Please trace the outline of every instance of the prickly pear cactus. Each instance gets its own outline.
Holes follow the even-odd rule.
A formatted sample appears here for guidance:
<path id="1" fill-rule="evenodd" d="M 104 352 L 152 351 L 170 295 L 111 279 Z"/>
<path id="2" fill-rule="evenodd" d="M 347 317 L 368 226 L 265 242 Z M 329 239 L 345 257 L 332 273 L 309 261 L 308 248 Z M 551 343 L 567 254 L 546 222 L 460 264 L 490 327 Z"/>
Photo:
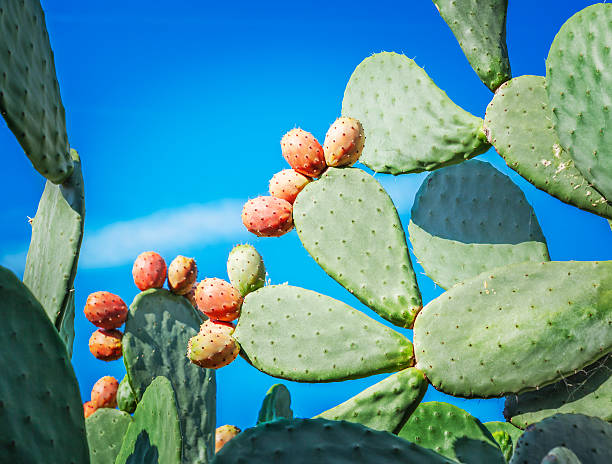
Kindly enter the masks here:
<path id="1" fill-rule="evenodd" d="M 90 452 L 90 456 L 91 464 L 103 464 L 114 463 L 119 453 L 124 436 L 132 420 L 131 416 L 125 412 L 114 409 L 106 408 L 100 408 L 92 415 L 86 419 L 87 440 Z"/>
<path id="2" fill-rule="evenodd" d="M 272 421 L 283 418 L 288 419 L 293 419 L 293 412 L 291 409 L 291 397 L 289 391 L 285 385 L 281 384 L 276 384 L 269 389 L 264 399 L 258 415 L 257 425 L 266 422 Z"/>

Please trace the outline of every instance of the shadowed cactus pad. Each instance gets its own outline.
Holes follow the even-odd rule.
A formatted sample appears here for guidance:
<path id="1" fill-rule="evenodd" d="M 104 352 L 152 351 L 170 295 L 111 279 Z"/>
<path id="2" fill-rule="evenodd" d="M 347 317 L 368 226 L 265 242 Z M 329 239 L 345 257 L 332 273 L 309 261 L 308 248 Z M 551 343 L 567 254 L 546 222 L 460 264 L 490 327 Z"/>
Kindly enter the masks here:
<path id="1" fill-rule="evenodd" d="M 541 464 L 582 464 L 575 454 L 567 448 L 563 447 L 555 447 L 542 459 Z"/>
<path id="2" fill-rule="evenodd" d="M 136 397 L 129 383 L 129 380 L 126 374 L 122 380 L 119 385 L 117 393 L 117 401 L 119 409 L 128 413 L 131 414 L 133 413 L 137 406 Z"/>
<path id="3" fill-rule="evenodd" d="M 125 433 L 132 419 L 130 415 L 124 412 L 114 409 L 104 408 L 98 410 L 92 415 L 86 419 L 87 440 L 89 447 L 91 464 L 105 464 L 114 463 L 116 458 L 119 453 Z"/>
<path id="4" fill-rule="evenodd" d="M 276 384 L 271 387 L 264 398 L 262 405 L 259 412 L 257 423 L 258 424 L 283 418 L 288 419 L 293 419 L 293 412 L 291 409 L 291 398 L 290 393 L 286 386 L 282 384 Z"/>

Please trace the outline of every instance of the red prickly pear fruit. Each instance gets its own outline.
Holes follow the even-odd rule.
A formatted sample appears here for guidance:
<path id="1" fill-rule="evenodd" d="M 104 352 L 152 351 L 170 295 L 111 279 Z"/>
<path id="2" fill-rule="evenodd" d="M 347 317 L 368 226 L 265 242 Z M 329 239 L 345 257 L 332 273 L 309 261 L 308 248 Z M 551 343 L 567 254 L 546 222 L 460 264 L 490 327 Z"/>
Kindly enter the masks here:
<path id="1" fill-rule="evenodd" d="M 323 148 L 314 136 L 310 133 L 296 127 L 284 135 L 281 141 L 281 148 L 283 156 L 294 170 L 306 176 L 314 178 L 319 176 L 325 170 L 326 166 Z"/>
<path id="2" fill-rule="evenodd" d="M 126 320 L 128 312 L 127 304 L 118 296 L 106 291 L 99 291 L 93 293 L 88 296 L 84 310 L 85 317 L 93 324 L 98 327 L 106 329 L 114 329 L 120 327 Z"/>
<path id="3" fill-rule="evenodd" d="M 162 288 L 166 279 L 166 264 L 163 258 L 156 252 L 149 251 L 141 253 L 136 259 L 133 266 L 132 273 L 134 281 L 137 287 L 142 291 L 152 288 Z"/>
<path id="4" fill-rule="evenodd" d="M 197 283 L 194 283 L 189 291 L 183 295 L 183 296 L 189 300 L 193 307 L 197 309 L 197 304 L 195 295 L 197 286 Z"/>
<path id="5" fill-rule="evenodd" d="M 104 361 L 113 361 L 122 357 L 122 338 L 123 334 L 119 331 L 115 329 L 97 329 L 92 335 L 89 340 L 89 349 L 93 356 L 98 359 Z"/>
<path id="6" fill-rule="evenodd" d="M 88 418 L 90 416 L 98 409 L 95 404 L 91 401 L 86 401 L 88 402 L 83 403 L 84 415 L 85 418 Z"/>
<path id="7" fill-rule="evenodd" d="M 231 284 L 221 279 L 215 278 L 207 278 L 200 282 L 196 289 L 196 301 L 198 309 L 212 320 L 229 322 L 239 317 L 242 304 L 243 298 L 239 291 Z"/>
<path id="8" fill-rule="evenodd" d="M 235 324 L 231 322 L 222 321 L 218 320 L 211 320 L 214 324 L 228 327 L 233 330 L 234 328 L 235 330 Z M 200 325 L 200 329 L 199 333 L 205 332 L 206 331 L 208 326 L 204 324 Z"/>
<path id="9" fill-rule="evenodd" d="M 94 385 L 91 392 L 91 400 L 97 408 L 114 408 L 118 405 L 116 399 L 119 382 L 114 377 L 106 376 L 99 379 Z"/>
<path id="10" fill-rule="evenodd" d="M 304 187 L 312 180 L 292 169 L 286 169 L 279 172 L 272 177 L 269 184 L 269 191 L 272 196 L 286 201 L 293 204 L 297 196 Z"/>
<path id="11" fill-rule="evenodd" d="M 362 125 L 358 120 L 347 117 L 340 117 L 331 125 L 326 135 L 323 148 L 326 162 L 328 166 L 338 167 L 343 166 L 349 166 L 357 162 L 362 153 L 365 141 L 365 137 Z"/>
<path id="12" fill-rule="evenodd" d="M 198 272 L 196 263 L 194 259 L 179 255 L 173 260 L 168 268 L 168 286 L 171 291 L 176 294 L 183 295 L 189 293 L 196 281 Z"/>
<path id="13" fill-rule="evenodd" d="M 201 325 L 199 333 L 190 339 L 188 343 L 187 354 L 188 359 L 194 364 L 204 368 L 217 369 L 228 365 L 235 360 L 240 351 L 240 347 L 232 336 L 234 328 L 225 324 L 210 320 L 208 320 Z"/>
<path id="14" fill-rule="evenodd" d="M 293 229 L 292 209 L 292 205 L 285 200 L 271 196 L 260 196 L 247 202 L 244 206 L 242 212 L 242 219 L 243 223 L 248 230 L 258 236 L 263 237 L 279 237 Z"/>
<path id="15" fill-rule="evenodd" d="M 241 433 L 241 429 L 235 426 L 231 425 L 224 425 L 217 428 L 215 432 L 216 443 L 215 444 L 215 453 L 218 453 L 223 446 L 232 439 L 240 433 Z"/>

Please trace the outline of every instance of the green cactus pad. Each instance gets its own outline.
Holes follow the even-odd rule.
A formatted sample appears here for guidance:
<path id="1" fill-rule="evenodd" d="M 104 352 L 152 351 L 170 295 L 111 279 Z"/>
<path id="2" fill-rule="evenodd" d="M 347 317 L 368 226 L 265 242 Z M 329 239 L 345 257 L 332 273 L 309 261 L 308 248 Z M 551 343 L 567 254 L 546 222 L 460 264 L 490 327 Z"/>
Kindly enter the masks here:
<path id="1" fill-rule="evenodd" d="M 427 402 L 419 405 L 399 433 L 399 437 L 435 451 L 455 461 L 468 464 L 493 463 L 505 464 L 505 460 L 497 443 L 489 431 L 479 420 L 463 410 L 451 404 L 439 402 Z"/>
<path id="2" fill-rule="evenodd" d="M 547 245 L 534 212 L 521 190 L 505 175 L 488 163 L 474 159 L 459 165 L 447 167 L 430 174 L 421 185 L 414 202 L 408 230 L 414 253 L 430 278 L 443 288 L 447 289 L 458 283 L 471 278 L 489 269 L 513 263 L 549 260 Z"/>
<path id="3" fill-rule="evenodd" d="M 331 421 L 322 419 L 296 419 L 290 420 L 283 419 L 266 423 L 244 431 L 225 445 L 215 457 L 213 464 L 238 464 L 242 463 L 257 464 L 261 463 L 322 464 L 391 464 L 404 463 L 453 464 L 451 461 L 432 451 L 398 438 L 386 432 L 376 431 L 355 423 Z"/>
<path id="4" fill-rule="evenodd" d="M 524 428 L 531 424 L 558 413 L 577 413 L 601 418 L 612 423 L 612 355 L 608 355 L 602 359 L 573 375 L 536 391 L 527 392 L 520 395 L 511 395 L 506 398 L 504 413 L 507 419 L 518 427 Z"/>
<path id="5" fill-rule="evenodd" d="M 562 146 L 567 149 L 576 166 L 587 180 L 609 201 L 612 196 L 612 131 L 608 129 L 612 123 L 611 111 L 612 99 L 612 55 L 609 50 L 612 39 L 612 4 L 599 3 L 586 8 L 572 16 L 562 27 L 553 42 L 546 63 L 546 72 L 547 90 L 557 132 Z"/>
<path id="6" fill-rule="evenodd" d="M 511 78 L 511 73 L 506 42 L 506 17 L 508 0 L 433 0 L 441 15 L 453 32 L 472 67 L 482 81 L 491 91 L 495 91 L 501 84 Z"/>
<path id="7" fill-rule="evenodd" d="M 2 316 L 0 327 L 0 338 L 4 344 L 4 349 L 0 350 L 0 364 L 2 371 L 0 378 L 0 463 L 38 464 L 48 462 L 51 456 L 54 464 L 88 463 L 89 458 L 82 405 L 77 381 L 64 345 L 55 328 L 50 322 L 43 309 L 32 294 L 12 272 L 0 266 L 0 312 Z"/>
<path id="8" fill-rule="evenodd" d="M 0 111 L 36 170 L 52 182 L 63 183 L 73 171 L 73 164 L 69 149 L 64 110 L 60 95 L 59 86 L 56 76 L 54 60 L 45 23 L 45 18 L 39 0 L 22 0 L 20 1 L 3 1 L 0 10 L 0 40 L 3 46 L 0 56 L 0 67 L 3 71 L 0 81 Z"/>
<path id="9" fill-rule="evenodd" d="M 388 377 L 341 404 L 320 414 L 315 417 L 333 420 L 344 420 L 361 424 L 370 428 L 397 434 L 421 401 L 428 387 L 428 383 L 422 372 L 414 368 L 409 368 Z"/>
<path id="10" fill-rule="evenodd" d="M 586 464 L 610 464 L 612 460 L 612 425 L 599 419 L 577 414 L 557 414 L 530 426 L 522 435 L 515 446 L 515 450 L 510 464 L 539 464 L 552 448 L 560 446 L 566 447 L 575 453 L 579 460 Z"/>
<path id="11" fill-rule="evenodd" d="M 78 153 L 72 150 L 74 161 L 74 172 L 62 186 L 47 182 L 39 204 L 37 212 L 32 222 L 32 236 L 26 262 L 23 280 L 41 304 L 52 322 L 58 327 L 62 317 L 62 311 L 66 306 L 74 281 L 83 234 L 85 209 L 83 179 Z"/>
<path id="12" fill-rule="evenodd" d="M 456 396 L 485 398 L 523 392 L 546 386 L 587 366 L 612 350 L 612 290 L 612 261 L 598 262 L 569 262 L 522 263 L 492 270 L 454 287 L 427 305 L 419 315 L 414 326 L 414 344 L 417 366 L 437 389 Z"/>
<path id="13" fill-rule="evenodd" d="M 289 391 L 285 385 L 281 384 L 274 384 L 268 391 L 264 399 L 259 412 L 257 423 L 258 425 L 262 423 L 277 420 L 282 418 L 289 419 L 293 419 L 293 412 L 291 408 L 291 397 Z"/>
<path id="14" fill-rule="evenodd" d="M 507 463 L 511 458 L 513 453 L 513 441 L 511 437 L 506 431 L 499 430 L 492 433 L 493 437 L 499 446 L 502 452 L 502 455 Z"/>
<path id="15" fill-rule="evenodd" d="M 126 374 L 122 380 L 119 385 L 117 393 L 117 400 L 118 408 L 122 411 L 132 414 L 135 410 L 137 406 L 136 396 L 133 391 L 129 383 L 129 380 Z"/>
<path id="16" fill-rule="evenodd" d="M 272 376 L 302 382 L 327 382 L 361 378 L 380 373 L 393 372 L 412 366 L 413 362 L 412 344 L 407 338 L 338 300 L 315 292 L 287 285 L 271 285 L 246 296 L 234 336 L 241 346 L 243 353 L 256 368 Z"/>
<path id="17" fill-rule="evenodd" d="M 501 86 L 488 106 L 485 118 L 485 124 L 489 140 L 510 167 L 538 188 L 566 203 L 607 218 L 612 218 L 612 205 L 596 190 L 589 183 L 575 166 L 574 162 L 566 151 L 561 148 L 560 141 L 554 128 L 552 114 L 549 107 L 544 77 L 536 76 L 523 76 L 512 79 Z"/>
<path id="18" fill-rule="evenodd" d="M 389 196 L 374 178 L 360 169 L 352 168 L 329 168 L 319 181 L 308 184 L 298 196 L 293 208 L 293 217 L 297 232 L 305 248 L 323 269 L 361 301 L 387 320 L 400 327 L 411 327 L 418 312 L 423 305 L 410 260 L 404 232 L 396 210 Z"/>
<path id="19" fill-rule="evenodd" d="M 541 464 L 582 464 L 575 454 L 567 448 L 563 447 L 555 447 L 545 456 L 541 462 Z"/>
<path id="20" fill-rule="evenodd" d="M 59 320 L 58 328 L 60 336 L 66 347 L 70 359 L 72 357 L 73 349 L 73 345 L 75 334 L 74 328 L 75 308 L 75 289 L 69 290 L 68 299 L 61 313 L 61 320 Z"/>
<path id="21" fill-rule="evenodd" d="M 215 408 L 216 394 L 215 371 L 203 369 L 189 362 L 186 353 L 188 340 L 199 331 L 200 320 L 192 306 L 186 298 L 162 289 L 151 289 L 137 295 L 130 308 L 123 339 L 123 355 L 129 381 L 138 399 L 142 397 L 145 390 L 157 375 L 169 378 L 176 393 L 176 398 L 183 440 L 183 463 L 206 463 L 211 459 L 214 452 L 214 431 L 216 423 L 216 413 Z"/>
<path id="22" fill-rule="evenodd" d="M 252 245 L 245 244 L 235 246 L 230 253 L 227 262 L 227 271 L 231 283 L 243 296 L 264 286 L 266 277 L 266 271 L 262 257 Z"/>
<path id="23" fill-rule="evenodd" d="M 482 423 L 493 435 L 496 432 L 504 432 L 508 434 L 511 438 L 513 443 L 516 443 L 523 432 L 521 429 L 515 426 L 508 422 L 494 421 Z"/>
<path id="24" fill-rule="evenodd" d="M 171 383 L 167 378 L 161 376 L 154 379 L 147 388 L 137 408 L 125 434 L 121 448 L 116 460 L 116 464 L 138 464 L 143 463 L 150 464 L 181 464 L 181 432 L 174 390 Z"/>
<path id="25" fill-rule="evenodd" d="M 130 415 L 124 412 L 115 409 L 105 408 L 99 409 L 85 421 L 86 425 L 87 437 L 90 453 L 90 460 L 91 464 L 105 464 L 114 463 L 117 456 L 122 446 L 123 438 L 132 419 Z"/>
<path id="26" fill-rule="evenodd" d="M 367 58 L 355 69 L 345 90 L 341 115 L 357 119 L 362 123 L 366 138 L 365 146 L 360 161 L 375 171 L 394 174 L 410 173 L 436 169 L 484 153 L 490 146 L 482 129 L 482 119 L 474 116 L 454 104 L 448 97 L 413 60 L 401 54 L 382 52 Z"/>

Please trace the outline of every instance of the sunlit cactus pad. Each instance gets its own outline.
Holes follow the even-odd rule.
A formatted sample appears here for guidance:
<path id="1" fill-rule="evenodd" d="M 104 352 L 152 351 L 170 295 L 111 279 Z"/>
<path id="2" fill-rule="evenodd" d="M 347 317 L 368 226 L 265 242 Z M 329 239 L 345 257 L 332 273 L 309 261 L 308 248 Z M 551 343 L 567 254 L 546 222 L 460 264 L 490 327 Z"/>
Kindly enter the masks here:
<path id="1" fill-rule="evenodd" d="M 131 416 L 125 412 L 109 408 L 102 408 L 97 410 L 94 414 L 86 419 L 87 440 L 90 452 L 90 460 L 91 464 L 103 464 L 114 463 L 116 458 L 119 453 L 124 436 L 127 429 L 132 420 Z"/>

